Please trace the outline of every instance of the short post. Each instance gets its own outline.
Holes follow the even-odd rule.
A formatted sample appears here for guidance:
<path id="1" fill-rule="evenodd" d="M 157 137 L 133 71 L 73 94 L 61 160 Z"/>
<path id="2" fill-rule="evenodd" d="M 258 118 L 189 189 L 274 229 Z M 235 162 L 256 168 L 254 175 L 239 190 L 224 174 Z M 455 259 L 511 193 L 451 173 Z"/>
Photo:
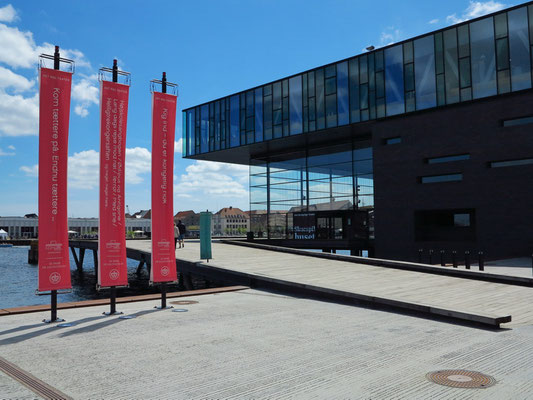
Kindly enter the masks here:
<path id="1" fill-rule="evenodd" d="M 440 260 L 441 266 L 445 266 L 444 256 L 446 251 L 442 250 L 440 252 Z"/>
<path id="2" fill-rule="evenodd" d="M 453 268 L 458 268 L 457 255 L 457 253 L 454 249 L 452 252 L 452 256 Z"/>
<path id="3" fill-rule="evenodd" d="M 429 250 L 429 264 L 432 265 L 433 263 L 433 250 Z"/>
<path id="4" fill-rule="evenodd" d="M 470 260 L 470 253 L 469 251 L 465 251 L 465 267 L 466 269 L 470 269 L 471 265 Z"/>
<path id="5" fill-rule="evenodd" d="M 422 263 L 422 259 L 423 249 L 418 249 L 418 262 L 421 263 Z"/>
<path id="6" fill-rule="evenodd" d="M 161 285 L 161 309 L 163 309 L 167 308 L 166 301 L 166 282 L 162 282 Z"/>
<path id="7" fill-rule="evenodd" d="M 57 290 L 52 290 L 51 297 L 51 322 L 55 322 L 57 319 Z"/>
<path id="8" fill-rule="evenodd" d="M 478 259 L 479 271 L 484 271 L 484 254 L 481 250 L 479 253 L 478 251 Z"/>

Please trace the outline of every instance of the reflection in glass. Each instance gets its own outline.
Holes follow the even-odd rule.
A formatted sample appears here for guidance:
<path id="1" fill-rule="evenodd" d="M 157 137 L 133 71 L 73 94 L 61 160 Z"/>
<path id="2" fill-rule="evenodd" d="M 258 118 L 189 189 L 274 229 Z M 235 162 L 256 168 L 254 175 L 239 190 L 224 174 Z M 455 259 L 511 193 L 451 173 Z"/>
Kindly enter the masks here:
<path id="1" fill-rule="evenodd" d="M 403 54 L 402 45 L 398 45 L 385 50 L 385 71 L 386 77 L 385 81 L 386 99 L 386 109 L 387 115 L 396 115 L 404 112 L 404 94 L 403 71 Z"/>
<path id="2" fill-rule="evenodd" d="M 240 134 L 239 126 L 240 122 L 239 115 L 239 95 L 235 95 L 230 98 L 230 146 L 232 147 L 239 146 L 239 132 Z"/>
<path id="3" fill-rule="evenodd" d="M 263 92 L 262 88 L 255 89 L 255 142 L 259 142 L 263 141 Z"/>
<path id="4" fill-rule="evenodd" d="M 424 109 L 436 106 L 435 68 L 434 43 L 433 36 L 427 36 L 414 41 L 415 59 L 415 76 L 416 98 L 416 104 L 418 110 Z"/>
<path id="5" fill-rule="evenodd" d="M 315 72 L 316 80 L 316 118 L 317 124 L 316 128 L 319 130 L 325 128 L 325 107 L 324 100 L 325 102 L 324 95 L 324 69 L 320 69 Z"/>
<path id="6" fill-rule="evenodd" d="M 338 125 L 344 125 L 349 123 L 348 88 L 348 62 L 342 62 L 337 65 L 337 105 Z"/>
<path id="7" fill-rule="evenodd" d="M 522 7 L 508 12 L 509 24 L 509 40 L 511 64 L 511 76 L 512 90 L 514 91 L 531 88 L 531 77 L 530 50 L 528 36 L 528 19 L 526 7 Z"/>
<path id="8" fill-rule="evenodd" d="M 289 83 L 290 117 L 290 134 L 292 135 L 302 133 L 302 79 L 301 75 L 294 77 L 289 79 Z"/>
<path id="9" fill-rule="evenodd" d="M 357 58 L 354 58 L 349 61 L 349 84 L 350 106 L 350 120 L 352 123 L 360 121 L 359 106 L 359 64 Z"/>
<path id="10" fill-rule="evenodd" d="M 200 138 L 201 142 L 200 143 L 201 147 L 200 149 L 201 153 L 208 152 L 209 150 L 208 141 L 209 119 L 209 110 L 208 105 L 201 106 L 201 111 Z"/>
<path id="11" fill-rule="evenodd" d="M 447 104 L 459 102 L 459 76 L 457 50 L 457 38 L 456 29 L 455 28 L 444 31 L 443 35 L 444 43 L 445 76 L 446 96 L 446 100 Z"/>
<path id="12" fill-rule="evenodd" d="M 471 52 L 473 99 L 476 99 L 497 94 L 496 83 L 496 74 L 494 36 L 493 18 L 491 17 L 474 22 L 470 24 Z"/>

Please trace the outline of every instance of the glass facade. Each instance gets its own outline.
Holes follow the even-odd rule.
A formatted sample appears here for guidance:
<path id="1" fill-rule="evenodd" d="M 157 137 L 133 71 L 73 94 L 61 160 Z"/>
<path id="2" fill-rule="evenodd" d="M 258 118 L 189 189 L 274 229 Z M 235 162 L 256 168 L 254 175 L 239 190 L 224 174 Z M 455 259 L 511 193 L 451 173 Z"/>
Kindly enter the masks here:
<path id="1" fill-rule="evenodd" d="M 199 106 L 183 111 L 185 157 L 314 131 L 476 99 L 532 88 L 533 32 L 533 7 L 532 3 L 470 22 L 467 22 L 399 44 L 364 54 Z"/>
<path id="2" fill-rule="evenodd" d="M 257 237 L 284 238 L 291 239 L 293 234 L 292 229 L 293 214 L 311 211 L 370 210 L 374 205 L 372 147 L 353 148 L 350 143 L 331 147 L 310 149 L 296 153 L 290 153 L 273 157 L 267 160 L 252 160 L 250 168 L 250 191 L 251 229 Z"/>

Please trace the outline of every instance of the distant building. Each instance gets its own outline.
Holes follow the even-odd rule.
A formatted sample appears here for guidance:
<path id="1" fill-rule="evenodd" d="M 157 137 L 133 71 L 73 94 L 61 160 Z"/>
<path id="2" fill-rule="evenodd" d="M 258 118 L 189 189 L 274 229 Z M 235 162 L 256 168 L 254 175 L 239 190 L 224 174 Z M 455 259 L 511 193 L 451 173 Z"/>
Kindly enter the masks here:
<path id="1" fill-rule="evenodd" d="M 0 228 L 7 232 L 8 236 L 13 239 L 20 238 L 38 238 L 38 218 L 34 217 L 30 218 L 15 216 L 8 217 L 0 217 Z M 68 227 L 69 231 L 77 233 L 70 235 L 83 236 L 97 235 L 98 231 L 98 218 L 68 218 Z M 136 231 L 151 232 L 151 220 L 144 218 L 125 218 L 126 226 L 125 233 L 129 231 Z"/>
<path id="2" fill-rule="evenodd" d="M 151 219 L 151 209 L 147 210 L 140 210 L 139 212 L 135 213 L 130 217 L 135 218 Z"/>
<path id="3" fill-rule="evenodd" d="M 244 235 L 250 230 L 250 216 L 239 208 L 228 207 L 230 208 L 223 208 L 213 215 L 212 220 L 212 232 L 214 236 L 229 236 Z"/>

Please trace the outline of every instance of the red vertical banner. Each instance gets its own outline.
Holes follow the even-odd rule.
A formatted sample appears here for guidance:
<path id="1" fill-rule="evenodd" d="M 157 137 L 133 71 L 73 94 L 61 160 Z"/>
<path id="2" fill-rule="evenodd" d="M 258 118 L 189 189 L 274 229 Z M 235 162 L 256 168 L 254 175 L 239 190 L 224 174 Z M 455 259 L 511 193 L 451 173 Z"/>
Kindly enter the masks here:
<path id="1" fill-rule="evenodd" d="M 152 188 L 151 192 L 152 242 L 151 269 L 150 282 L 172 282 L 177 280 L 176 262 L 174 238 L 173 203 L 173 174 L 175 130 L 177 96 L 153 91 L 152 98 Z"/>
<path id="2" fill-rule="evenodd" d="M 38 210 L 39 220 L 38 225 L 39 249 L 38 290 L 43 291 L 65 289 L 71 288 L 68 237 L 67 192 L 68 140 L 72 73 L 44 68 L 39 70 L 39 157 Z"/>
<path id="3" fill-rule="evenodd" d="M 100 184 L 99 207 L 99 264 L 98 283 L 99 287 L 123 286 L 127 285 L 127 268 L 125 234 L 125 201 L 124 194 L 126 135 L 129 86 L 122 84 L 106 81 L 101 81 L 100 92 Z"/>

